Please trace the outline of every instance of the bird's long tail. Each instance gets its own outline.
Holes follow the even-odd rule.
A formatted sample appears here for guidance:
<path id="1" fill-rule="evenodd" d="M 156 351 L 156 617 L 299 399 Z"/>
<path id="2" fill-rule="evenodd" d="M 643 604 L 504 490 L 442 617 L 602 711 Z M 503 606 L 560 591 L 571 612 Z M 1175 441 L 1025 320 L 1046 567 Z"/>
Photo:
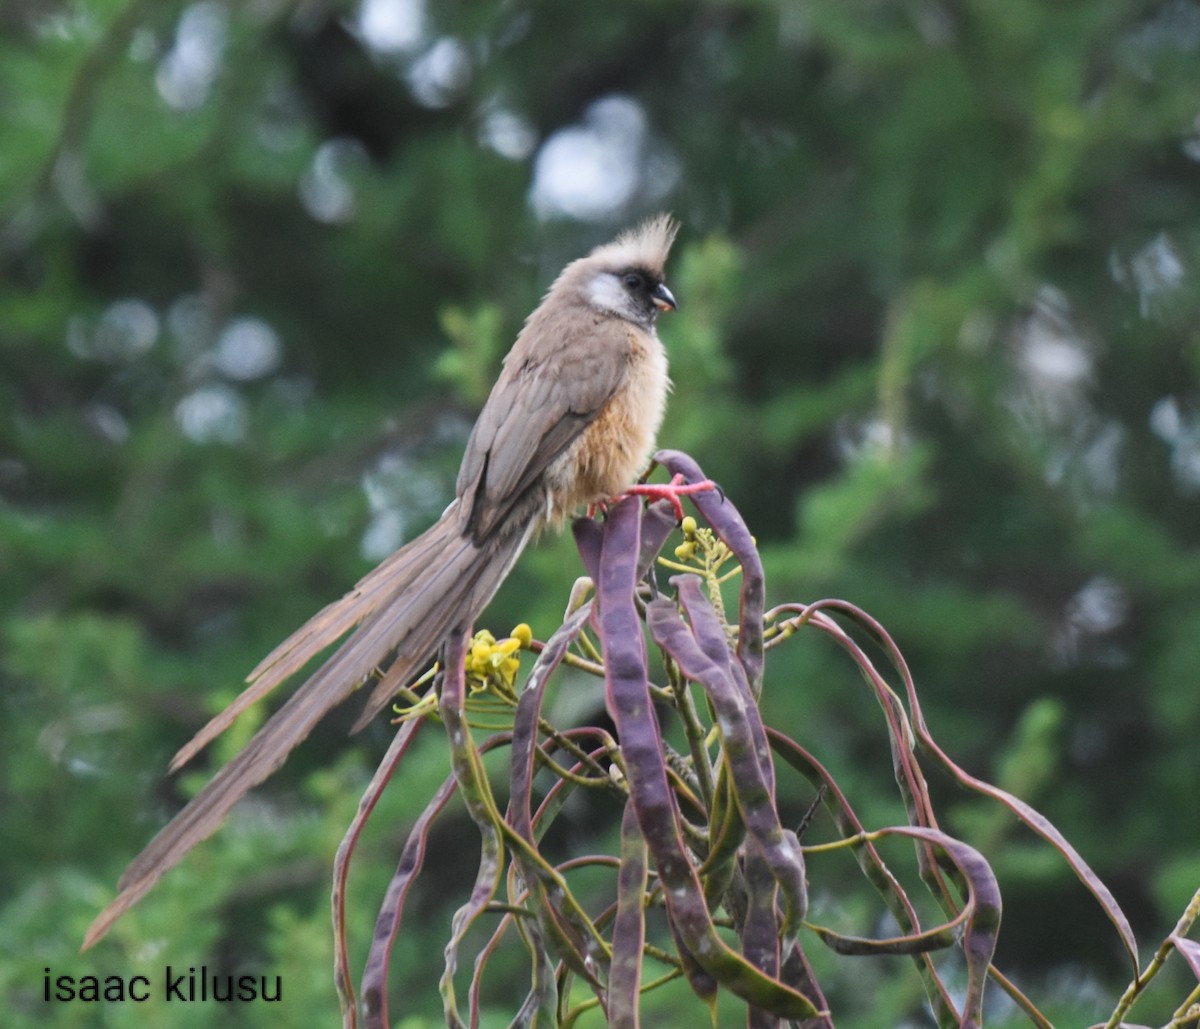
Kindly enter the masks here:
<path id="1" fill-rule="evenodd" d="M 359 726 L 380 710 L 395 691 L 388 684 L 403 685 L 416 674 L 453 627 L 471 623 L 495 593 L 531 534 L 532 518 L 517 530 L 510 523 L 505 532 L 478 544 L 462 534 L 456 504 L 431 528 L 387 559 L 340 600 L 326 607 L 278 647 L 250 674 L 248 688 L 176 755 L 171 768 L 176 769 L 230 725 L 239 713 L 304 666 L 309 660 L 356 625 L 355 631 L 254 735 L 245 747 L 160 831 L 124 872 L 118 884 L 119 894 L 94 920 L 85 937 L 84 950 L 99 940 L 115 922 L 198 843 L 216 831 L 237 800 L 275 771 L 325 714 L 342 701 L 395 650 L 385 681 L 370 697 Z"/>

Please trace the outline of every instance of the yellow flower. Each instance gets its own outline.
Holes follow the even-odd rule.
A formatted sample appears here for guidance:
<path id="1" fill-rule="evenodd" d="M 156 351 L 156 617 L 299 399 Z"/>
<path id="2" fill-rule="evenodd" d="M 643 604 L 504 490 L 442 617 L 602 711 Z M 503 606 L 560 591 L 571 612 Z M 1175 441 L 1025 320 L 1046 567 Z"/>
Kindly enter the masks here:
<path id="1" fill-rule="evenodd" d="M 532 632 L 527 624 L 522 623 L 513 630 L 513 636 L 497 641 L 488 630 L 482 630 L 474 636 L 465 661 L 466 670 L 473 691 L 485 690 L 490 685 L 511 691 L 520 668 L 518 652 L 532 641 Z"/>
<path id="2" fill-rule="evenodd" d="M 495 653 L 505 656 L 510 655 L 521 648 L 522 644 L 520 639 L 515 637 L 510 637 L 496 643 L 493 649 Z"/>

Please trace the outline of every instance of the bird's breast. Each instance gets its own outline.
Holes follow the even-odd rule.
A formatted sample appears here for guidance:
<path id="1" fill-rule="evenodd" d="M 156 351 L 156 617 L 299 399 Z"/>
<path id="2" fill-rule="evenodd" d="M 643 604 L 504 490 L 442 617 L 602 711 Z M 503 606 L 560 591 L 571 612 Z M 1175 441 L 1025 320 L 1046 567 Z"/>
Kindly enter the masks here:
<path id="1" fill-rule="evenodd" d="M 670 384 L 665 351 L 657 335 L 630 328 L 629 333 L 629 368 L 622 384 L 593 421 L 549 470 L 554 501 L 552 517 L 565 517 L 580 507 L 615 496 L 633 484 L 644 469 L 655 446 L 656 436 L 663 419 Z"/>

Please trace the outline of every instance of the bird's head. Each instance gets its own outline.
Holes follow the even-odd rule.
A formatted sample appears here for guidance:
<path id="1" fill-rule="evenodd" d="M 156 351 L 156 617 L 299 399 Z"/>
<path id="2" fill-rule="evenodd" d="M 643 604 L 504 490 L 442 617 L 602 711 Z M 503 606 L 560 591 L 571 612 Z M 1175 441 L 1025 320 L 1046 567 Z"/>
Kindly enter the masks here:
<path id="1" fill-rule="evenodd" d="M 677 308 L 675 299 L 663 280 L 666 261 L 679 224 L 667 215 L 660 215 L 646 221 L 569 265 L 560 278 L 560 283 L 578 290 L 583 301 L 596 311 L 628 321 L 647 329 L 653 325 L 659 313 Z"/>

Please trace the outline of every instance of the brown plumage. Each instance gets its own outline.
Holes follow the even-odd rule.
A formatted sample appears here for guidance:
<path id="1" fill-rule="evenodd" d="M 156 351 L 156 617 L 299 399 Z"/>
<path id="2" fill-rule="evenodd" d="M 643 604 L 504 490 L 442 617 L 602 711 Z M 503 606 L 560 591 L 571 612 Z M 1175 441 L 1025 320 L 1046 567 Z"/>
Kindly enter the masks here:
<path id="1" fill-rule="evenodd" d="M 618 495 L 633 483 L 650 456 L 669 390 L 666 355 L 654 327 L 657 314 L 676 305 L 661 279 L 677 226 L 671 218 L 660 215 L 568 265 L 527 320 L 470 435 L 457 482 L 455 499 L 435 525 L 385 560 L 342 598 L 326 607 L 277 647 L 250 673 L 247 689 L 173 758 L 172 770 L 182 766 L 247 708 L 352 629 L 348 638 L 257 732 L 247 745 L 163 828 L 121 876 L 118 895 L 90 926 L 83 947 L 89 947 L 195 845 L 215 831 L 238 799 L 276 770 L 319 721 L 394 652 L 387 674 L 372 693 L 356 728 L 366 723 L 426 664 L 451 629 L 471 624 L 494 594 L 533 533 L 545 524 L 557 524 L 581 506 Z"/>

